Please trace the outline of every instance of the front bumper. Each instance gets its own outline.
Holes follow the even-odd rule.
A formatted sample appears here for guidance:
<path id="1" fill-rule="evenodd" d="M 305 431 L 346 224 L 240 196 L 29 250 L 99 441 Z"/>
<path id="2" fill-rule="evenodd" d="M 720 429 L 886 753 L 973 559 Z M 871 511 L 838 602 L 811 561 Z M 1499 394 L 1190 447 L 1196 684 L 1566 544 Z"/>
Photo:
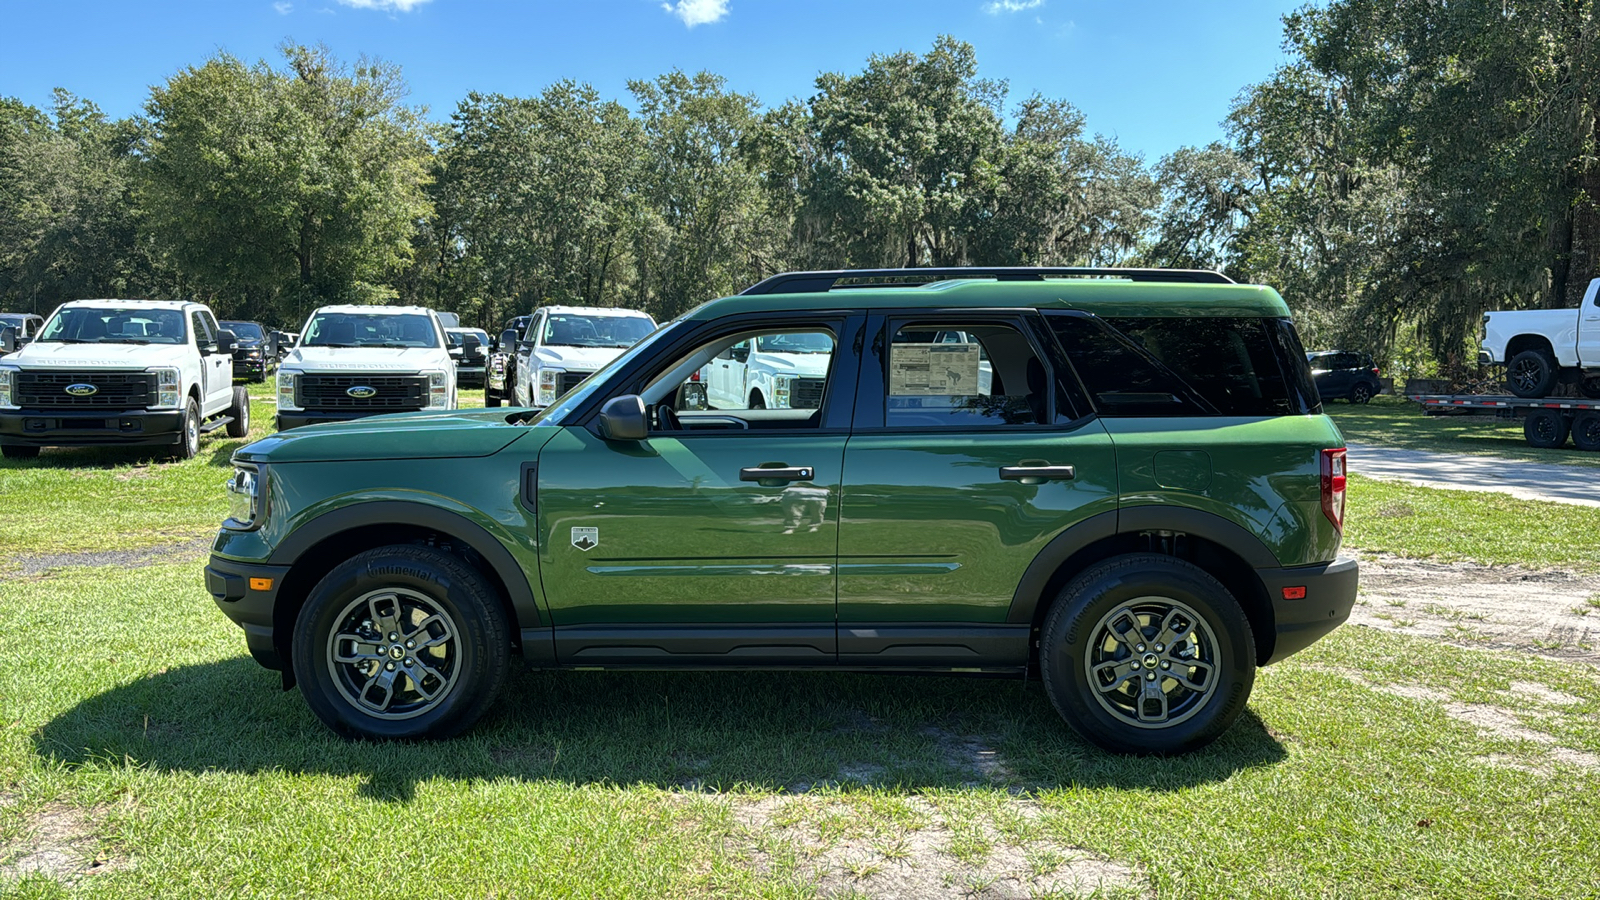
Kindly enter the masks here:
<path id="1" fill-rule="evenodd" d="M 265 376 L 269 370 L 268 360 L 264 357 L 236 359 L 232 364 L 233 377 L 247 377 L 255 375 Z"/>
<path id="2" fill-rule="evenodd" d="M 38 447 L 108 445 L 131 446 L 169 446 L 177 444 L 181 439 L 183 412 L 179 410 L 152 411 L 140 409 L 122 411 L 79 409 L 68 410 L 20 409 L 0 412 L 0 444 Z"/>
<path id="3" fill-rule="evenodd" d="M 1264 665 L 1279 661 L 1307 647 L 1348 620 L 1356 598 L 1358 581 L 1358 561 L 1352 558 L 1341 558 L 1332 562 L 1310 566 L 1258 570 L 1273 608 L 1276 635 L 1272 654 Z M 1299 599 L 1285 599 L 1286 588 L 1292 594 L 1302 588 L 1305 594 Z"/>
<path id="4" fill-rule="evenodd" d="M 276 416 L 277 431 L 284 431 L 308 425 L 323 424 L 348 421 L 381 415 L 422 411 L 418 409 L 331 410 L 297 410 L 289 412 L 278 412 Z"/>
<path id="5" fill-rule="evenodd" d="M 245 632 L 247 646 L 253 658 L 264 667 L 283 671 L 285 663 L 274 641 L 274 613 L 277 593 L 290 567 L 244 563 L 212 554 L 204 571 L 206 586 L 222 612 Z"/>

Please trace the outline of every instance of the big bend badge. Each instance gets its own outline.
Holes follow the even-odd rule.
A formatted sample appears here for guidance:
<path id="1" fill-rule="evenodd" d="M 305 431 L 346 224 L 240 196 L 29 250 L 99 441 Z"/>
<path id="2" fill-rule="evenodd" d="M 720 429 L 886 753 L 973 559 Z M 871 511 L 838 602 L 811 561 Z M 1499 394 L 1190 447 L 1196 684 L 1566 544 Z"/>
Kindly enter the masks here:
<path id="1" fill-rule="evenodd" d="M 571 532 L 571 542 L 573 546 L 583 551 L 587 551 L 598 546 L 598 527 L 572 527 Z"/>

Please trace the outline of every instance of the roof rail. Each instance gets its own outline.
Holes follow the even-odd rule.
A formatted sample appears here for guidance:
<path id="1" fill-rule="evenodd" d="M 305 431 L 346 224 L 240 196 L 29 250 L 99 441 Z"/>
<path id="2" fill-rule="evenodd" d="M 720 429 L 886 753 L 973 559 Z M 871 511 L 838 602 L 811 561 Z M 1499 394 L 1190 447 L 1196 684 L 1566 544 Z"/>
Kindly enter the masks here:
<path id="1" fill-rule="evenodd" d="M 943 280 L 971 278 L 992 278 L 1002 281 L 1041 281 L 1052 278 L 1104 278 L 1146 282 L 1232 284 L 1233 280 L 1216 271 L 1148 268 L 1045 267 L 961 267 L 927 268 L 863 269 L 790 272 L 771 276 L 742 291 L 741 296 L 783 293 L 817 293 L 837 289 L 894 287 L 916 287 Z"/>

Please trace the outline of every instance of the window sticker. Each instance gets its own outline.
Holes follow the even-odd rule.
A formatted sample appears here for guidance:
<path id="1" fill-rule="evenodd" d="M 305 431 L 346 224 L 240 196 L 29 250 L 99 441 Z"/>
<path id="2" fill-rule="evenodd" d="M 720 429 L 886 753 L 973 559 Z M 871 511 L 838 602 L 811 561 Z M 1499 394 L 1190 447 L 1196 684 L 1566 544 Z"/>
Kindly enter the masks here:
<path id="1" fill-rule="evenodd" d="M 955 396 L 979 394 L 979 372 L 982 349 L 980 344 L 908 344 L 896 343 L 891 345 L 889 394 L 899 396 Z"/>

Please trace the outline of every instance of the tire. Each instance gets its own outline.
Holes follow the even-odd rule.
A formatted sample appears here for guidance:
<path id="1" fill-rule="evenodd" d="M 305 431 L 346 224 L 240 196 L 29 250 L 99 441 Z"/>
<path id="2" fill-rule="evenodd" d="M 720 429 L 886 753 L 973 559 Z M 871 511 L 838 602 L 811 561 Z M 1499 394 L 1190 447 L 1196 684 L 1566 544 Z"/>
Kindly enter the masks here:
<path id="1" fill-rule="evenodd" d="M 170 455 L 175 459 L 186 460 L 194 458 L 199 452 L 200 409 L 197 402 L 192 396 L 186 400 L 183 417 L 180 425 L 179 440 Z"/>
<path id="2" fill-rule="evenodd" d="M 1600 412 L 1589 411 L 1578 414 L 1573 420 L 1571 426 L 1571 436 L 1574 446 L 1579 450 L 1591 452 L 1600 451 Z"/>
<path id="3" fill-rule="evenodd" d="M 1358 383 L 1351 390 L 1349 397 L 1350 404 L 1365 404 L 1369 402 L 1373 395 L 1373 391 L 1371 387 L 1364 383 Z"/>
<path id="4" fill-rule="evenodd" d="M 492 388 L 486 385 L 484 390 L 485 402 L 485 406 L 489 408 L 496 408 L 501 406 L 501 398 Z"/>
<path id="5" fill-rule="evenodd" d="M 1559 448 L 1565 444 L 1571 423 L 1563 414 L 1552 410 L 1535 410 L 1524 416 L 1524 434 L 1526 442 L 1536 448 Z"/>
<path id="6" fill-rule="evenodd" d="M 233 388 L 233 396 L 231 405 L 227 412 L 234 419 L 226 425 L 226 434 L 233 438 L 241 438 L 247 436 L 250 426 L 250 400 L 247 389 L 241 386 Z"/>
<path id="7" fill-rule="evenodd" d="M 1111 753 L 1142 754 L 1182 754 L 1206 745 L 1226 731 L 1244 709 L 1254 682 L 1256 655 L 1252 631 L 1239 604 L 1221 583 L 1197 566 L 1166 555 L 1129 554 L 1101 562 L 1071 580 L 1052 605 L 1042 633 L 1040 664 L 1047 694 L 1060 715 L 1077 734 Z M 1171 626 L 1178 626 L 1177 641 L 1161 639 Z M 1145 696 L 1146 684 L 1155 685 L 1155 693 Z"/>
<path id="8" fill-rule="evenodd" d="M 756 410 L 759 409 L 767 409 L 766 404 L 762 395 L 759 391 L 755 391 L 751 395 L 749 400 L 748 409 Z"/>
<path id="9" fill-rule="evenodd" d="M 1522 398 L 1542 398 L 1548 396 L 1555 387 L 1559 373 L 1554 360 L 1545 350 L 1526 350 L 1516 354 L 1506 365 L 1506 384 L 1511 393 Z"/>
<path id="10" fill-rule="evenodd" d="M 20 445 L 0 445 L 0 455 L 7 459 L 33 459 L 39 456 L 40 448 L 36 446 Z"/>
<path id="11" fill-rule="evenodd" d="M 1600 399 L 1600 376 L 1590 376 L 1582 379 L 1579 384 L 1580 391 L 1584 397 L 1591 399 Z"/>
<path id="12" fill-rule="evenodd" d="M 335 732 L 350 738 L 381 739 L 448 738 L 470 728 L 492 704 L 509 670 L 510 628 L 498 596 L 481 573 L 458 558 L 436 549 L 417 545 L 395 545 L 366 551 L 338 565 L 315 586 L 295 622 L 291 657 L 294 674 L 311 710 Z M 405 639 L 424 634 L 433 642 L 425 660 Z M 377 693 L 387 672 L 394 672 L 386 694 Z"/>

